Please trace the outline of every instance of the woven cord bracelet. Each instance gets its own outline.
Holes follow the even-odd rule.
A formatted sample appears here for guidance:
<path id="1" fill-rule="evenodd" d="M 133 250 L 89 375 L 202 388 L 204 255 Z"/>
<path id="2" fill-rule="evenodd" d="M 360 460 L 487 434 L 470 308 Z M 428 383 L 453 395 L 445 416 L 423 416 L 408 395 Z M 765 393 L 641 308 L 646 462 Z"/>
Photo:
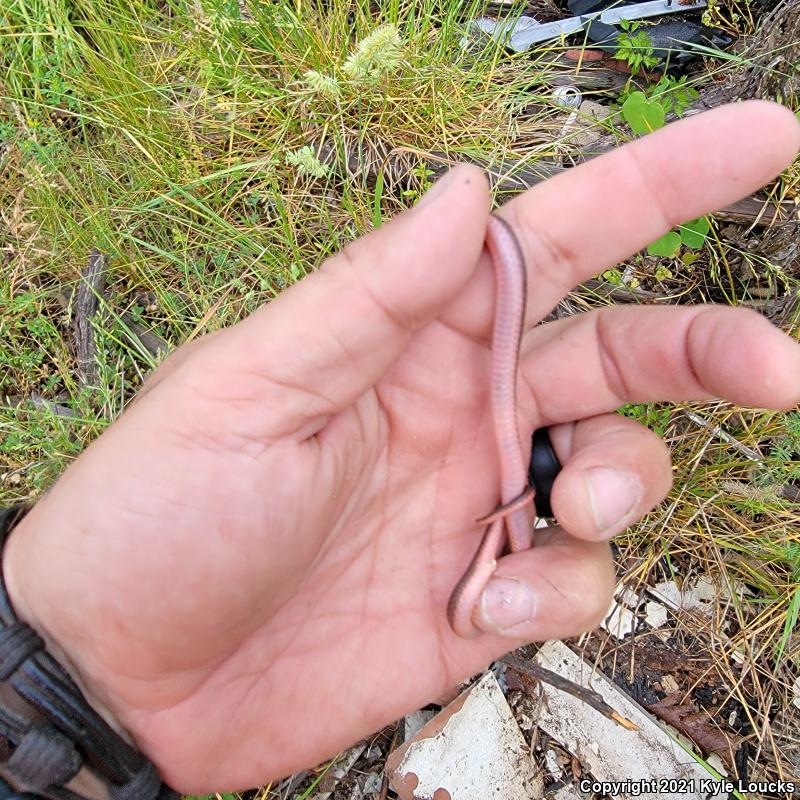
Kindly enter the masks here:
<path id="1" fill-rule="evenodd" d="M 85 796 L 64 787 L 85 767 L 106 784 L 109 800 L 177 800 L 181 796 L 163 784 L 153 764 L 115 732 L 91 707 L 76 684 L 62 666 L 46 651 L 43 640 L 29 625 L 19 620 L 10 602 L 0 563 L 0 680 L 35 710 L 30 716 L 10 708 L 0 697 L 0 800 L 33 800 L 40 797 L 49 800 L 86 800 Z M 24 505 L 0 510 L 0 553 L 11 530 L 29 510 Z"/>

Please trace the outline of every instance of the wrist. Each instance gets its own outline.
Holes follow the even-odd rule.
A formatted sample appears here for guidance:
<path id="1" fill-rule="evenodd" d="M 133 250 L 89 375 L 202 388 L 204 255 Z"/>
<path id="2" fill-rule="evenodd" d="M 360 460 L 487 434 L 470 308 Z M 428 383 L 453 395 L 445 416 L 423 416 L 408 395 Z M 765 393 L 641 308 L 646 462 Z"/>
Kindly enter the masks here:
<path id="1" fill-rule="evenodd" d="M 79 659 L 73 652 L 72 643 L 59 634 L 46 609 L 57 607 L 57 603 L 48 600 L 46 585 L 37 586 L 38 590 L 31 591 L 30 571 L 31 557 L 38 558 L 39 562 L 48 549 L 36 547 L 36 529 L 45 524 L 41 508 L 33 507 L 17 518 L 2 547 L 0 570 L 11 605 L 18 618 L 29 625 L 44 641 L 46 650 L 54 657 L 76 683 L 91 707 L 120 735 L 130 742 L 130 738 L 111 710 L 100 698 L 98 692 L 87 677 L 78 667 Z M 47 571 L 37 563 L 37 575 Z"/>
<path id="2" fill-rule="evenodd" d="M 39 557 L 31 562 L 29 553 L 36 552 L 37 527 L 44 519 L 34 511 L 24 515 L 17 509 L 1 509 L 0 514 L 0 541 L 3 545 L 0 590 L 0 668 L 4 691 L 0 699 L 0 732 L 6 744 L 6 756 L 0 756 L 0 791 L 48 792 L 69 789 L 68 796 L 90 800 L 109 796 L 147 800 L 177 800 L 177 795 L 162 783 L 155 768 L 134 746 L 112 714 L 83 677 L 70 653 L 69 643 L 59 639 L 31 599 L 39 601 L 46 592 L 31 594 L 30 565 L 36 564 L 38 576 L 48 574 Z M 51 598 L 40 606 L 45 609 L 53 607 Z"/>

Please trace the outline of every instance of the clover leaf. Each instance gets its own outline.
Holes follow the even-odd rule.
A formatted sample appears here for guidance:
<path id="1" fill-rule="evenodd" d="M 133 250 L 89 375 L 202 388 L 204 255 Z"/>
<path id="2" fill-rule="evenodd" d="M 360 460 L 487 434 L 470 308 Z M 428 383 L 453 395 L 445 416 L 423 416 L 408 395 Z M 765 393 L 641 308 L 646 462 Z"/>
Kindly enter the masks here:
<path id="1" fill-rule="evenodd" d="M 630 126 L 633 132 L 637 134 L 647 134 L 665 125 L 665 110 L 659 103 L 649 100 L 642 91 L 636 91 L 631 93 L 622 106 L 621 111 L 623 117 Z"/>
<path id="2" fill-rule="evenodd" d="M 648 254 L 656 256 L 671 257 L 677 253 L 681 245 L 681 236 L 674 231 L 670 231 L 647 247 Z"/>

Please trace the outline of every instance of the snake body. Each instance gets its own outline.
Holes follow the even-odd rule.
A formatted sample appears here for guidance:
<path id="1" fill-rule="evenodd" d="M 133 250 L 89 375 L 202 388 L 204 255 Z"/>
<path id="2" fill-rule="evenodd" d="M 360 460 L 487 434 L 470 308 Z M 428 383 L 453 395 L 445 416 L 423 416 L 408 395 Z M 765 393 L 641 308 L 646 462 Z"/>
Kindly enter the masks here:
<path id="1" fill-rule="evenodd" d="M 455 633 L 469 639 L 479 632 L 472 621 L 473 613 L 496 566 L 496 560 L 504 551 L 519 552 L 530 548 L 532 544 L 532 527 L 527 506 L 533 500 L 533 490 L 527 486 L 527 469 L 520 444 L 517 410 L 517 382 L 520 347 L 526 308 L 527 273 L 521 248 L 511 227 L 499 217 L 492 215 L 488 221 L 486 243 L 493 265 L 496 281 L 496 296 L 491 348 L 491 405 L 500 470 L 500 505 L 494 512 L 478 520 L 488 523 L 480 544 L 469 566 L 451 594 L 447 610 L 448 620 Z"/>

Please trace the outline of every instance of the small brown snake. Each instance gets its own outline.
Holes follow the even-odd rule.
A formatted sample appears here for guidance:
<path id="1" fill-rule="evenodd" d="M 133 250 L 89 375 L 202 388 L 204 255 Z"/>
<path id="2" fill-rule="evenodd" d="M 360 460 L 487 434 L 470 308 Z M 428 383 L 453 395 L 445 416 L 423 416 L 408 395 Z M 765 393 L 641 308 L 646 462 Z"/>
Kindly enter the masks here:
<path id="1" fill-rule="evenodd" d="M 532 523 L 526 506 L 533 500 L 534 492 L 527 485 L 528 472 L 520 445 L 517 416 L 517 380 L 520 345 L 525 316 L 527 274 L 521 248 L 511 226 L 493 214 L 488 220 L 486 244 L 493 263 L 496 280 L 496 299 L 492 338 L 491 405 L 499 457 L 501 504 L 494 512 L 475 521 L 488 523 L 479 547 L 469 566 L 451 594 L 447 610 L 449 623 L 456 634 L 465 638 L 472 638 L 480 632 L 471 619 L 484 590 L 496 567 L 496 559 L 507 549 L 515 553 L 532 547 Z"/>

